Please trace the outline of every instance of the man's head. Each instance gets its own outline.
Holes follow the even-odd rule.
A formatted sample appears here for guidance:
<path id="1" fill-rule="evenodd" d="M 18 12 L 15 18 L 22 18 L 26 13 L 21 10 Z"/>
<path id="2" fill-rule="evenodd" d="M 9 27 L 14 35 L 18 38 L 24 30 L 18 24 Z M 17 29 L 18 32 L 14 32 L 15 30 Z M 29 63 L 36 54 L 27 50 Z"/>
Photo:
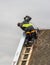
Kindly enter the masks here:
<path id="1" fill-rule="evenodd" d="M 32 18 L 29 16 L 25 16 L 24 19 L 25 21 L 29 22 Z"/>

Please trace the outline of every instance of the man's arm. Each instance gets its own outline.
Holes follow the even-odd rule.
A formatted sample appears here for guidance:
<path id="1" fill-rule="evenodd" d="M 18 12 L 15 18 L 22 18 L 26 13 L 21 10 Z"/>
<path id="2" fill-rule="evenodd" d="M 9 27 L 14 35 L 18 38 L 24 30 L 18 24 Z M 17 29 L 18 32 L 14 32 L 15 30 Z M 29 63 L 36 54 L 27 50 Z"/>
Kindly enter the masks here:
<path id="1" fill-rule="evenodd" d="M 25 29 L 26 28 L 22 27 L 23 23 L 18 23 L 17 26 L 21 28 L 21 29 L 25 31 Z"/>

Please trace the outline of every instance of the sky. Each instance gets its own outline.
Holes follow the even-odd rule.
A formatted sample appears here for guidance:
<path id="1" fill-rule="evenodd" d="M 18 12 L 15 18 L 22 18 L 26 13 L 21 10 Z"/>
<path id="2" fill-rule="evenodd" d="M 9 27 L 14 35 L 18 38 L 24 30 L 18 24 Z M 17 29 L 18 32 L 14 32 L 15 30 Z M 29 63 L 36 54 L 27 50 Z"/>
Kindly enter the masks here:
<path id="1" fill-rule="evenodd" d="M 22 36 L 22 32 L 23 32 L 19 27 L 18 28 L 16 24 L 19 22 L 22 22 L 24 17 L 27 15 L 31 16 L 32 17 L 31 24 L 32 22 L 34 26 L 39 28 L 40 29 L 50 29 L 50 0 L 0 0 L 0 65 L 11 65 L 13 58 L 15 54 L 17 48 L 20 40 Z"/>

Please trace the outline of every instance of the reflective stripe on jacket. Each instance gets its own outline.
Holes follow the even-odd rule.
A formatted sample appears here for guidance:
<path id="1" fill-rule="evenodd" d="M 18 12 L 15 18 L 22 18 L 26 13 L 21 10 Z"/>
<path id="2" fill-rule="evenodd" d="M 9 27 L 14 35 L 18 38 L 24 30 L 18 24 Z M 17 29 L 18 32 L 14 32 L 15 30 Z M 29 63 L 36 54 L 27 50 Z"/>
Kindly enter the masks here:
<path id="1" fill-rule="evenodd" d="M 31 30 L 33 31 L 28 32 L 30 31 L 26 32 L 26 34 L 30 34 L 35 32 L 36 34 L 36 30 Z"/>
<path id="2" fill-rule="evenodd" d="M 28 27 L 32 26 L 32 24 L 23 24 L 22 27 Z"/>

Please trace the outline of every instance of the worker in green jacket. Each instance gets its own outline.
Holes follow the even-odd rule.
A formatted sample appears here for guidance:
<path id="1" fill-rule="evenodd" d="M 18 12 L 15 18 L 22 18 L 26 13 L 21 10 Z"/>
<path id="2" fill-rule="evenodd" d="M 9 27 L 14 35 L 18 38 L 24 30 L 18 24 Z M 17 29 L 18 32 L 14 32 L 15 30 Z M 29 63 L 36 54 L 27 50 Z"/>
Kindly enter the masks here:
<path id="1" fill-rule="evenodd" d="M 37 36 L 36 31 L 31 23 L 28 22 L 32 19 L 30 16 L 25 16 L 24 19 L 25 20 L 21 23 L 16 24 L 23 30 L 25 31 L 26 35 L 26 42 L 33 41 L 35 40 L 33 39 L 37 39 Z"/>

